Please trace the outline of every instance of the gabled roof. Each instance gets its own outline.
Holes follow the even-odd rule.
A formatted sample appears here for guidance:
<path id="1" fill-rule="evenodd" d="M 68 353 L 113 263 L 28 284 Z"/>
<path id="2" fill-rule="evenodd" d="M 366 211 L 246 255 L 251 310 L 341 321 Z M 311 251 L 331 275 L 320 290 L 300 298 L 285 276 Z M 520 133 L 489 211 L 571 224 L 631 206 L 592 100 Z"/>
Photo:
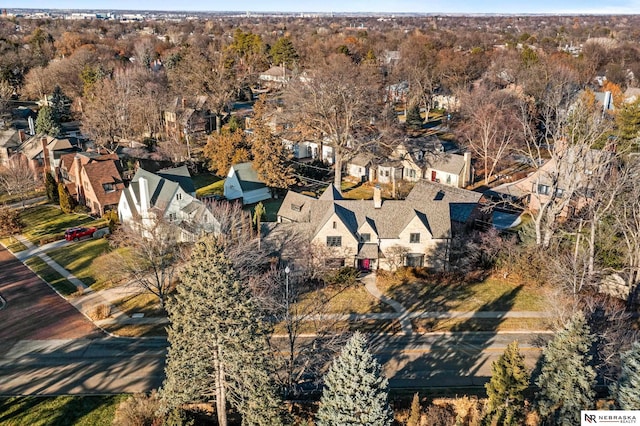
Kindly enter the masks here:
<path id="1" fill-rule="evenodd" d="M 239 182 L 241 188 L 243 192 L 255 190 L 265 188 L 266 186 L 258 177 L 257 173 L 253 167 L 252 162 L 247 162 L 238 164 L 232 166 L 232 169 L 235 173 Z"/>
<path id="2" fill-rule="evenodd" d="M 179 186 L 177 182 L 172 181 L 156 174 L 151 173 L 139 167 L 130 184 L 130 189 L 134 194 L 137 200 L 140 200 L 140 191 L 139 182 L 140 178 L 145 178 L 147 181 L 148 189 L 150 197 L 150 208 L 157 208 L 164 212 L 171 202 Z"/>
<path id="3" fill-rule="evenodd" d="M 157 175 L 170 181 L 178 183 L 183 190 L 188 193 L 191 194 L 195 193 L 195 187 L 189 171 L 186 165 L 184 165 L 179 167 L 173 168 L 162 169 L 157 172 Z"/>
<path id="4" fill-rule="evenodd" d="M 124 189 L 124 185 L 120 176 L 120 173 L 114 161 L 96 161 L 85 164 L 83 168 L 86 174 L 87 179 L 93 190 L 100 204 L 103 206 L 118 204 L 122 190 Z M 114 190 L 106 191 L 104 184 L 113 185 Z"/>
<path id="5" fill-rule="evenodd" d="M 21 144 L 19 131 L 12 129 L 7 130 L 0 130 L 0 147 L 9 148 L 17 147 Z"/>
<path id="6" fill-rule="evenodd" d="M 345 199 L 342 196 L 340 189 L 339 189 L 334 185 L 336 184 L 331 184 L 321 195 L 319 198 L 321 200 L 325 200 L 329 201 L 336 200 L 341 200 Z"/>
<path id="7" fill-rule="evenodd" d="M 465 160 L 463 155 L 444 153 L 434 155 L 432 156 L 428 155 L 424 157 L 425 167 L 448 173 L 456 175 L 460 175 L 463 171 L 465 167 Z"/>

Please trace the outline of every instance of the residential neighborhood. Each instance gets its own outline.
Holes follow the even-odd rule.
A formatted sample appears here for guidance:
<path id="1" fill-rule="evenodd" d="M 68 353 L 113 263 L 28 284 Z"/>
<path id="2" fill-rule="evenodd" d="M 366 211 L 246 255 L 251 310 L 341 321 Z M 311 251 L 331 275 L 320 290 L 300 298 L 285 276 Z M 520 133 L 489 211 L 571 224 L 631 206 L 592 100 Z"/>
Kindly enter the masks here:
<path id="1" fill-rule="evenodd" d="M 600 416 L 640 412 L 640 185 L 640 49 L 636 14 L 440 14 L 408 13 L 176 12 L 2 9 L 0 21 L 0 331 L 0 424 L 383 425 L 579 425 L 585 412 Z"/>

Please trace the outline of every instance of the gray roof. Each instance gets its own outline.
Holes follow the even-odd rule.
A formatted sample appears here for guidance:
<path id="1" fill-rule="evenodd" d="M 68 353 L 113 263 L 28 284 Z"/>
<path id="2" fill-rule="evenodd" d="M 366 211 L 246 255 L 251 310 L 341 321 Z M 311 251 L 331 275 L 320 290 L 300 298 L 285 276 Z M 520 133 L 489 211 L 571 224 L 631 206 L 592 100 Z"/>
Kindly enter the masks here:
<path id="1" fill-rule="evenodd" d="M 353 234 L 365 223 L 369 223 L 381 239 L 395 239 L 413 219 L 418 218 L 436 239 L 450 237 L 452 222 L 466 222 L 483 194 L 426 181 L 419 181 L 405 200 L 385 200 L 380 208 L 375 208 L 372 200 L 355 200 L 322 198 L 318 199 L 291 192 L 288 193 L 277 215 L 293 221 L 306 222 L 317 232 L 329 219 L 333 214 L 337 215 Z M 292 211 L 292 205 L 302 206 L 302 211 Z M 333 193 L 331 185 L 323 195 Z"/>
<path id="2" fill-rule="evenodd" d="M 465 165 L 464 155 L 445 153 L 441 153 L 434 155 L 425 155 L 423 160 L 425 163 L 425 167 L 456 175 L 460 175 L 464 169 Z"/>
<path id="3" fill-rule="evenodd" d="M 243 192 L 255 190 L 267 187 L 258 177 L 257 173 L 253 166 L 251 162 L 246 162 L 238 164 L 231 166 L 235 171 L 238 180 Z"/>
<path id="4" fill-rule="evenodd" d="M 173 182 L 178 183 L 183 190 L 187 193 L 191 194 L 195 193 L 195 187 L 189 171 L 186 165 L 184 165 L 179 167 L 162 169 L 157 172 L 157 176 L 158 175 Z"/>
<path id="5" fill-rule="evenodd" d="M 331 184 L 321 195 L 319 198 L 321 200 L 342 200 L 343 198 L 341 192 L 341 190 L 334 185 L 336 184 Z"/>
<path id="6" fill-rule="evenodd" d="M 148 183 L 148 189 L 150 196 L 150 204 L 151 208 L 157 208 L 164 212 L 169 205 L 179 185 L 178 183 L 153 173 L 147 171 L 139 167 L 130 184 L 130 190 L 134 193 L 137 200 L 140 200 L 140 194 L 139 179 L 142 177 L 146 179 Z"/>

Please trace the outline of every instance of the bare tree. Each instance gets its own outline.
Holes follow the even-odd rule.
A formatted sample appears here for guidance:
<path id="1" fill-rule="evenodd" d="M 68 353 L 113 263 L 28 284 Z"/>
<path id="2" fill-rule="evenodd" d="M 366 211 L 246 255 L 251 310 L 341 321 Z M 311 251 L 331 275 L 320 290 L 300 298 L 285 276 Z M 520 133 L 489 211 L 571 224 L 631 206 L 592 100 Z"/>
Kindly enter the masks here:
<path id="1" fill-rule="evenodd" d="M 10 195 L 18 195 L 21 201 L 23 201 L 42 184 L 38 179 L 37 175 L 30 166 L 28 161 L 25 156 L 17 154 L 10 157 L 4 166 L 0 166 L 0 187 Z"/>
<path id="2" fill-rule="evenodd" d="M 172 290 L 177 278 L 177 272 L 186 259 L 188 252 L 188 245 L 178 242 L 179 230 L 173 225 L 160 219 L 150 223 L 135 221 L 130 224 L 121 226 L 112 236 L 110 240 L 111 246 L 116 249 L 109 258 L 113 267 L 123 272 L 130 285 L 137 287 L 144 292 L 150 293 L 157 297 L 162 308 L 165 308 L 166 298 Z"/>
<path id="3" fill-rule="evenodd" d="M 377 116 L 379 84 L 371 67 L 354 64 L 346 55 L 334 55 L 312 69 L 292 80 L 287 87 L 285 94 L 285 108 L 293 123 L 304 133 L 310 133 L 319 138 L 325 138 L 333 149 L 335 169 L 334 183 L 340 189 L 343 164 L 366 145 L 367 131 Z"/>

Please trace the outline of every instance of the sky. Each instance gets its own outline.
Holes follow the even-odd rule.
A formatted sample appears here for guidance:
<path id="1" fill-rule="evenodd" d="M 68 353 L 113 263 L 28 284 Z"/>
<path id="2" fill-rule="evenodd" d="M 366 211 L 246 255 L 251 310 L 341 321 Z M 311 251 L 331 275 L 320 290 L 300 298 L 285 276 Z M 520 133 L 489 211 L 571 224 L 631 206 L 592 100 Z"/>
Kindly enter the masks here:
<path id="1" fill-rule="evenodd" d="M 534 0 L 524 1 L 502 0 L 332 0 L 307 1 L 303 0 L 235 0 L 231 1 L 209 0 L 191 0 L 187 2 L 171 0 L 23 0 L 19 3 L 21 8 L 120 10 L 215 11 L 294 12 L 368 12 L 397 13 L 495 13 L 514 14 L 537 13 L 564 14 L 640 14 L 640 0 Z"/>

